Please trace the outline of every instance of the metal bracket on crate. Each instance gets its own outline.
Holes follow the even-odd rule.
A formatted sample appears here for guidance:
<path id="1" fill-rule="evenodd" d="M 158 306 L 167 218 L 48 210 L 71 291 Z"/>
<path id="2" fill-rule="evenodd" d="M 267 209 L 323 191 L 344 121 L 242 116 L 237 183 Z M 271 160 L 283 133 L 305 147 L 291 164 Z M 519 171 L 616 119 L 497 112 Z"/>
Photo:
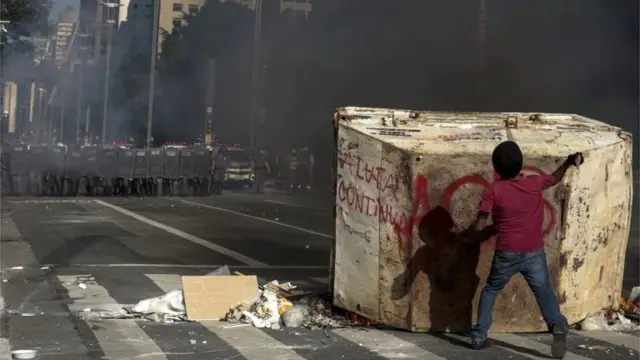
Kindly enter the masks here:
<path id="1" fill-rule="evenodd" d="M 518 118 L 514 116 L 509 116 L 505 121 L 505 127 L 508 128 L 518 128 Z"/>

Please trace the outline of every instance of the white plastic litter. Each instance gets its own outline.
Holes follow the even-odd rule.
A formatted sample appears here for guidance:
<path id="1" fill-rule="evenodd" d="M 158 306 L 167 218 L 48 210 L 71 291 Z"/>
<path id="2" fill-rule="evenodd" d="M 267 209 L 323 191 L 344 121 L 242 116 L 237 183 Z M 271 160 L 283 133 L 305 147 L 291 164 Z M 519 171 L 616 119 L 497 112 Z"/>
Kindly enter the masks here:
<path id="1" fill-rule="evenodd" d="M 632 288 L 628 301 L 628 302 L 633 303 L 640 301 L 640 286 Z"/>
<path id="2" fill-rule="evenodd" d="M 23 360 L 34 359 L 37 355 L 37 350 L 30 350 L 32 349 L 26 350 L 17 350 L 11 351 L 12 358 L 17 359 Z"/>
<path id="3" fill-rule="evenodd" d="M 580 323 L 581 330 L 586 331 L 631 331 L 640 330 L 640 326 L 638 326 L 621 314 L 614 314 L 613 318 L 608 320 L 602 312 L 598 312 L 591 314 Z"/>
<path id="4" fill-rule="evenodd" d="M 143 314 L 149 314 L 154 313 L 176 315 L 184 315 L 185 313 L 184 295 L 182 290 L 174 290 L 163 295 L 156 297 L 143 300 L 139 302 L 132 308 L 132 312 Z"/>
<path id="5" fill-rule="evenodd" d="M 285 326 L 293 328 L 301 327 L 309 315 L 309 310 L 306 306 L 300 305 L 295 305 L 289 309 L 282 314 L 282 318 Z"/>
<path id="6" fill-rule="evenodd" d="M 265 290 L 259 300 L 253 304 L 251 311 L 246 310 L 242 312 L 245 317 L 257 328 L 272 328 L 274 324 L 279 324 L 280 318 L 278 307 L 278 298 L 276 294 L 269 290 Z"/>

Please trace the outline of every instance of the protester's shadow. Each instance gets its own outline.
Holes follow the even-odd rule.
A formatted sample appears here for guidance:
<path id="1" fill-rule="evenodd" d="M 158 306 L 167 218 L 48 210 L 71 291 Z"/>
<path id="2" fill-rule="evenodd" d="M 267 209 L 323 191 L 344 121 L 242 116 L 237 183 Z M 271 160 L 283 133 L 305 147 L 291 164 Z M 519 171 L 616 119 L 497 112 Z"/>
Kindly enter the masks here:
<path id="1" fill-rule="evenodd" d="M 426 326 L 428 316 L 430 332 L 456 331 L 465 331 L 469 329 L 472 323 L 473 301 L 479 281 L 476 270 L 480 254 L 480 244 L 466 244 L 455 234 L 451 230 L 455 225 L 448 211 L 442 207 L 438 206 L 425 215 L 417 227 L 422 244 L 407 265 L 404 273 L 395 278 L 393 288 L 393 299 L 401 299 L 412 289 L 412 322 L 419 327 Z M 416 282 L 417 275 L 422 272 L 428 277 L 428 283 Z M 488 229 L 481 238 L 487 239 L 494 233 Z M 421 300 L 428 299 L 428 310 Z"/>

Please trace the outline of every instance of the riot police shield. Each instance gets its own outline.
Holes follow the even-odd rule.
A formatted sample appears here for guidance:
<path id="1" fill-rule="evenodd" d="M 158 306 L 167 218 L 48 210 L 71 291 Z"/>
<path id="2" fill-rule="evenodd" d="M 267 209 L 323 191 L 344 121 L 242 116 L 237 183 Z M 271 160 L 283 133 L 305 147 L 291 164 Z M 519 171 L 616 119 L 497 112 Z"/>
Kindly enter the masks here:
<path id="1" fill-rule="evenodd" d="M 149 152 L 145 149 L 135 149 L 135 161 L 134 178 L 149 178 L 149 156 L 148 158 Z"/>
<path id="2" fill-rule="evenodd" d="M 164 152 L 164 161 L 163 178 L 168 179 L 178 179 L 180 176 L 180 154 L 179 150 L 175 149 L 166 149 Z"/>
<path id="3" fill-rule="evenodd" d="M 118 166 L 117 177 L 119 178 L 130 179 L 134 178 L 135 165 L 136 161 L 135 150 L 127 149 L 120 149 L 118 156 Z"/>
<path id="4" fill-rule="evenodd" d="M 67 149 L 63 146 L 51 145 L 48 149 L 47 165 L 45 169 L 45 172 L 53 176 L 59 177 L 64 175 Z"/>
<path id="5" fill-rule="evenodd" d="M 101 149 L 99 152 L 99 161 L 100 167 L 99 176 L 106 179 L 118 178 L 118 149 Z"/>
<path id="6" fill-rule="evenodd" d="M 93 177 L 99 176 L 100 168 L 98 153 L 98 149 L 93 147 L 89 148 L 85 148 L 83 152 L 84 162 L 83 171 L 84 169 L 84 176 Z"/>
<path id="7" fill-rule="evenodd" d="M 194 148 L 193 155 L 193 167 L 194 177 L 202 178 L 206 178 L 209 174 L 209 170 L 211 162 L 209 155 L 209 151 L 205 148 Z"/>
<path id="8" fill-rule="evenodd" d="M 185 178 L 194 178 L 193 165 L 193 149 L 189 149 L 185 148 L 180 150 L 180 177 Z"/>
<path id="9" fill-rule="evenodd" d="M 45 174 L 45 168 L 47 167 L 48 149 L 46 145 L 30 145 L 29 150 L 29 187 L 31 195 L 38 195 L 43 193 L 43 178 Z"/>
<path id="10" fill-rule="evenodd" d="M 153 148 L 149 150 L 148 158 L 148 162 L 149 172 L 148 176 L 154 178 L 163 178 L 164 156 L 162 148 Z"/>
<path id="11" fill-rule="evenodd" d="M 11 148 L 9 162 L 9 167 L 11 175 L 15 176 L 26 175 L 29 173 L 29 150 L 27 145 L 16 145 Z"/>
<path id="12" fill-rule="evenodd" d="M 84 175 L 84 155 L 81 149 L 72 149 L 68 151 L 67 156 L 65 167 L 65 176 L 73 180 L 77 180 Z"/>
<path id="13" fill-rule="evenodd" d="M 30 171 L 35 174 L 43 174 L 46 167 L 47 167 L 48 155 L 48 150 L 47 146 L 41 145 L 32 145 L 29 147 L 30 165 Z"/>

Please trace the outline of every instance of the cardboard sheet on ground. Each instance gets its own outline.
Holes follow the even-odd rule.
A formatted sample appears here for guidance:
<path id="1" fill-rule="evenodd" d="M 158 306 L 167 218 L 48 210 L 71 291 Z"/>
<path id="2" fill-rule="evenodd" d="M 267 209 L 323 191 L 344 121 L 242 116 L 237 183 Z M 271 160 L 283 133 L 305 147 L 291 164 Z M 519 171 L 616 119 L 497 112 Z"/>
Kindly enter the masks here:
<path id="1" fill-rule="evenodd" d="M 258 298 L 260 295 L 256 276 L 183 276 L 182 279 L 186 312 L 188 319 L 197 321 L 204 320 L 219 320 L 223 318 L 230 308 L 234 307 L 243 302 Z"/>

